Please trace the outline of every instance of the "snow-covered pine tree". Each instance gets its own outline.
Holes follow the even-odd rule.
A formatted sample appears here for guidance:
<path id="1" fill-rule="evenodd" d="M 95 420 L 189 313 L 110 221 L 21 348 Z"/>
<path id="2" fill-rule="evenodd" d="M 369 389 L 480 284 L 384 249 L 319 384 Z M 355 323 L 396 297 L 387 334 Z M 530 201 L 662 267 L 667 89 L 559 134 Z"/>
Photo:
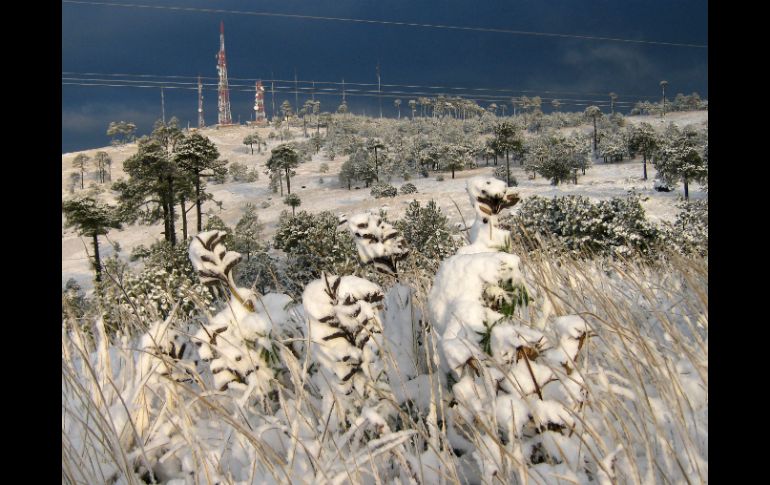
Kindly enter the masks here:
<path id="1" fill-rule="evenodd" d="M 430 200 L 423 208 L 418 200 L 413 200 L 408 206 L 405 212 L 404 217 L 395 223 L 395 227 L 401 232 L 414 253 L 431 260 L 438 261 L 454 253 L 458 245 L 453 236 L 453 231 L 449 226 L 447 217 L 443 214 L 434 200 Z"/>
<path id="2" fill-rule="evenodd" d="M 252 202 L 247 202 L 243 208 L 243 215 L 236 225 L 233 236 L 233 250 L 246 255 L 247 260 L 250 259 L 252 253 L 256 252 L 261 247 L 260 240 L 264 225 L 259 221 L 259 217 L 256 212 L 256 207 Z"/>
<path id="3" fill-rule="evenodd" d="M 689 184 L 695 181 L 700 181 L 706 179 L 708 175 L 707 165 L 704 159 L 701 142 L 702 134 L 690 129 L 681 130 L 671 129 L 653 156 L 653 163 L 658 172 L 667 180 L 683 182 L 685 199 L 689 201 Z"/>

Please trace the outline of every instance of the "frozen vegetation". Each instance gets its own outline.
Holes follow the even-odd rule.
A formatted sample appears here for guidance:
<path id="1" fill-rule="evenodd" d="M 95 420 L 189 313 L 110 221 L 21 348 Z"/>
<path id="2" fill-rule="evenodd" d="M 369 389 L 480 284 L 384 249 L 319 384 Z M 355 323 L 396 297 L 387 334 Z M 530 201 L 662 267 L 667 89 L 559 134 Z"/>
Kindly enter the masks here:
<path id="1" fill-rule="evenodd" d="M 284 130 L 262 136 L 270 162 L 266 177 L 212 184 L 222 169 L 203 138 L 179 160 L 196 169 L 172 183 L 176 192 L 164 192 L 133 175 L 112 191 L 91 189 L 88 198 L 128 210 L 141 194 L 172 195 L 178 210 L 190 211 L 179 242 L 157 230 L 181 225 L 168 205 L 134 215 L 120 233 L 112 229 L 119 216 L 104 205 L 97 220 L 82 217 L 93 204 L 77 209 L 79 231 L 98 247 L 122 238 L 123 251 L 102 250 L 102 280 L 88 294 L 72 279 L 62 293 L 62 476 L 67 483 L 141 484 L 254 483 L 570 483 L 704 483 L 708 481 L 708 272 L 707 133 L 656 125 L 661 150 L 649 151 L 649 180 L 642 180 L 642 160 L 605 162 L 584 156 L 589 137 L 584 118 L 523 116 L 523 126 L 502 125 L 483 113 L 477 120 L 405 120 L 400 131 L 389 120 L 375 127 L 350 115 L 335 115 L 320 146 L 283 147 Z M 633 117 L 620 127 L 617 118 L 601 120 L 604 145 L 621 145 L 608 157 L 628 158 L 644 149 Z M 117 174 L 132 149 L 156 161 L 161 171 L 176 155 L 157 142 L 114 149 L 112 171 Z M 210 132 L 223 154 L 240 151 L 247 171 L 268 166 L 244 144 L 242 133 Z M 689 203 L 652 188 L 657 166 L 667 184 L 689 183 Z M 298 195 L 309 211 L 287 212 L 277 195 L 285 190 Z M 674 114 L 685 128 L 704 119 L 685 111 Z M 320 160 L 340 176 L 318 182 Z M 218 200 L 224 207 L 218 219 L 210 212 Z M 239 199 L 255 203 L 238 212 Z M 118 256 L 128 249 L 134 261 Z"/>

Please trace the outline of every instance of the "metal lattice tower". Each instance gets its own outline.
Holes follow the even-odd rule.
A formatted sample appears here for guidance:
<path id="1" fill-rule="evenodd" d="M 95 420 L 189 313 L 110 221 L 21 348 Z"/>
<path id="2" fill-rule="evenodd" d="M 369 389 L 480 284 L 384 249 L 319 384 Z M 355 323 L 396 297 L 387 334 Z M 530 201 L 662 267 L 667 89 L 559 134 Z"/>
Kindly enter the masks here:
<path id="1" fill-rule="evenodd" d="M 258 122 L 265 120 L 266 116 L 265 114 L 264 95 L 265 90 L 260 79 L 255 83 L 255 103 L 254 107 L 255 113 L 255 121 Z"/>
<path id="2" fill-rule="evenodd" d="M 224 25 L 222 20 L 220 26 L 220 49 L 217 58 L 218 62 L 217 67 L 219 77 L 218 96 L 218 123 L 221 125 L 228 125 L 232 124 L 227 73 L 224 39 Z"/>
<path id="3" fill-rule="evenodd" d="M 202 128 L 205 127 L 203 108 L 203 104 L 202 85 L 200 75 L 198 77 L 198 128 Z"/>

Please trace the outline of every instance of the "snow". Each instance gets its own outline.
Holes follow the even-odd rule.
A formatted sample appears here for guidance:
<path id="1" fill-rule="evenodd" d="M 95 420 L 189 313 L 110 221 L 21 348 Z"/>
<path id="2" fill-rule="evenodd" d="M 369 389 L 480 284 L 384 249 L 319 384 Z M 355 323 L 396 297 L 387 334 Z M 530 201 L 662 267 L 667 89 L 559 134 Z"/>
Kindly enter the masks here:
<path id="1" fill-rule="evenodd" d="M 476 332 L 484 332 L 485 322 L 495 322 L 503 316 L 483 305 L 482 297 L 485 287 L 507 279 L 523 283 L 523 277 L 519 268 L 520 262 L 519 257 L 510 253 L 495 252 L 466 255 L 456 255 L 443 262 L 435 278 L 433 286 L 429 294 L 428 303 L 432 325 L 443 338 L 444 357 L 449 369 L 455 369 L 475 354 L 473 349 L 478 347 Z"/>
<path id="2" fill-rule="evenodd" d="M 97 342 L 63 333 L 63 357 L 82 352 L 82 357 L 66 359 L 68 373 L 76 373 L 90 395 L 106 392 L 92 404 L 63 386 L 63 427 L 75 453 L 100 444 L 81 429 L 89 413 L 106 411 L 121 440 L 133 439 L 132 423 L 136 426 L 157 477 L 168 483 L 191 483 L 211 472 L 211 481 L 241 483 L 290 481 L 377 482 L 387 480 L 441 482 L 447 462 L 472 483 L 510 481 L 513 476 L 535 483 L 603 483 L 632 480 L 639 475 L 650 481 L 668 472 L 678 484 L 680 473 L 696 479 L 707 475 L 707 389 L 702 374 L 708 363 L 689 361 L 680 350 L 676 326 L 690 317 L 672 309 L 687 288 L 675 285 L 677 295 L 658 295 L 662 284 L 645 280 L 643 290 L 659 297 L 653 308 L 635 307 L 636 313 L 663 313 L 674 320 L 664 328 L 643 327 L 655 319 L 629 312 L 634 329 L 604 329 L 602 337 L 594 339 L 596 320 L 580 309 L 580 315 L 564 315 L 576 301 L 554 302 L 536 293 L 520 257 L 499 250 L 507 235 L 496 226 L 498 210 L 478 199 L 502 201 L 514 194 L 545 193 L 539 181 L 523 181 L 515 190 L 487 177 L 492 166 L 458 173 L 456 180 L 415 180 L 420 193 L 388 201 L 389 217 L 394 218 L 413 197 L 434 197 L 445 206 L 464 189 L 472 205 L 458 204 L 464 218 L 474 220 L 470 233 L 472 242 L 442 263 L 425 302 L 415 303 L 415 285 L 408 281 L 380 285 L 356 276 L 325 275 L 305 286 L 301 308 L 286 294 L 257 294 L 233 285 L 229 268 L 240 256 L 225 249 L 219 231 L 201 232 L 189 247 L 193 266 L 213 281 L 225 281 L 234 295 L 215 316 L 200 317 L 206 322 L 179 329 L 170 320 L 150 322 L 137 347 L 127 339 L 104 340 L 104 326 L 97 324 Z M 317 158 L 299 167 L 295 184 L 320 202 L 311 209 L 347 207 L 349 228 L 358 234 L 359 255 L 364 262 L 400 253 L 391 225 L 379 220 L 376 203 L 361 191 L 312 186 Z M 178 389 L 159 376 L 185 343 L 193 343 L 184 354 L 209 360 L 195 369 L 208 384 L 189 401 L 175 397 Z M 590 196 L 615 195 L 636 179 L 620 180 L 611 176 L 638 170 L 638 162 L 594 167 L 583 180 L 600 182 L 547 188 L 558 193 L 582 190 Z M 415 340 L 421 323 L 431 325 L 430 338 L 436 340 L 441 366 L 429 375 Z M 275 351 L 276 339 L 289 335 L 309 344 L 307 366 L 300 371 L 300 354 L 282 353 L 275 368 L 264 354 Z M 268 193 L 254 184 L 227 184 L 211 187 L 230 202 Z M 396 414 L 417 411 L 420 429 L 389 430 Z M 236 128 L 212 133 L 223 146 L 237 153 L 242 136 Z M 663 365 L 639 369 L 641 383 L 619 369 L 644 362 L 648 352 Z M 602 285 L 615 281 L 620 275 L 593 266 L 585 270 Z M 249 401 L 251 395 L 263 396 L 276 389 L 272 413 Z M 525 289 L 533 298 L 510 311 L 513 291 Z M 651 195 L 664 215 L 671 211 L 669 194 Z M 570 274 L 559 283 L 574 291 L 586 275 Z M 628 450 L 615 443 L 626 427 L 643 435 L 627 439 Z M 639 289 L 610 287 L 603 293 L 609 300 Z M 282 364 L 296 386 L 277 386 Z M 604 347 L 611 338 L 625 339 L 617 355 Z M 98 463 L 105 476 L 122 473 L 118 468 Z M 670 387 L 655 388 L 653 379 L 677 381 Z M 530 463 L 533 452 L 544 455 L 545 463 Z M 628 425 L 622 421 L 632 409 L 638 419 Z M 585 341 L 589 356 L 575 364 Z M 708 319 L 693 315 L 695 321 L 707 331 Z M 265 210 L 265 221 L 279 211 L 275 205 Z M 236 205 L 228 216 L 231 226 L 239 214 Z M 104 447 L 131 448 L 106 439 Z M 134 447 L 130 459 L 141 462 L 140 452 Z M 94 366 L 93 380 L 83 364 Z M 124 231 L 128 237 L 137 233 L 133 226 Z"/>
<path id="3" fill-rule="evenodd" d="M 212 211 L 232 228 L 242 214 L 242 205 L 249 201 L 257 205 L 260 221 L 265 223 L 264 238 L 270 238 L 274 234 L 280 212 L 289 208 L 282 203 L 281 195 L 271 193 L 268 188 L 268 177 L 262 173 L 271 149 L 280 144 L 279 140 L 269 140 L 267 136 L 271 129 L 240 126 L 226 129 L 205 128 L 200 132 L 214 141 L 223 159 L 244 164 L 250 169 L 256 166 L 261 178 L 253 183 L 208 184 L 208 188 L 215 200 L 223 202 L 221 211 L 211 200 L 203 204 L 204 213 Z M 531 181 L 520 165 L 512 164 L 510 169 L 520 184 L 514 189 L 522 199 L 529 196 L 583 195 L 595 200 L 625 196 L 632 187 L 649 199 L 642 203 L 651 221 L 674 221 L 677 200 L 683 193 L 682 185 L 669 194 L 652 189 L 656 170 L 648 163 L 648 181 L 641 180 L 641 158 L 609 164 L 598 162 L 579 178 L 579 184 L 561 184 L 555 187 L 541 177 Z M 300 210 L 356 213 L 370 210 L 375 213 L 386 203 L 371 197 L 367 189 L 349 190 L 339 185 L 336 175 L 347 156 L 339 156 L 330 161 L 322 151 L 309 162 L 302 163 L 296 170 L 297 174 L 292 180 L 292 188 L 302 199 Z M 409 202 L 416 199 L 423 205 L 433 198 L 452 224 L 472 221 L 475 215 L 474 208 L 461 202 L 466 199 L 466 182 L 477 176 L 492 176 L 495 165 L 483 166 L 477 168 L 457 172 L 454 179 L 447 175 L 443 181 L 436 180 L 436 176 L 415 178 L 408 181 L 417 187 L 418 193 L 398 195 L 388 201 L 390 221 L 402 216 Z M 85 289 L 92 288 L 92 271 L 86 252 L 90 243 L 62 225 L 62 286 L 71 276 Z M 105 258 L 115 253 L 107 240 L 119 243 L 122 249 L 121 257 L 125 259 L 136 246 L 150 244 L 162 237 L 162 223 L 150 226 L 132 225 L 109 233 L 106 238 L 100 238 L 100 251 Z M 71 163 L 77 154 L 84 153 L 92 157 L 99 150 L 107 152 L 113 160 L 112 181 L 126 176 L 122 169 L 123 162 L 136 151 L 136 143 L 122 146 L 97 148 L 80 152 L 62 154 L 62 199 L 69 197 L 69 175 L 76 172 Z M 708 111 L 668 113 L 664 121 L 654 116 L 630 116 L 625 119 L 630 124 L 648 122 L 662 131 L 669 122 L 685 125 L 704 126 L 708 120 Z M 251 155 L 249 147 L 242 144 L 242 138 L 255 130 L 268 142 L 267 150 Z M 692 183 L 689 194 L 692 199 L 704 199 L 707 195 Z M 590 133 L 589 124 L 581 127 L 561 129 L 564 133 L 577 129 Z M 319 171 L 321 163 L 328 164 L 330 172 L 323 174 Z M 187 215 L 191 227 L 195 227 L 194 211 Z M 113 203 L 115 197 L 105 192 L 105 199 Z M 297 136 L 302 137 L 301 129 L 291 129 Z M 395 179 L 390 184 L 400 186 L 402 181 Z M 94 181 L 87 173 L 86 185 Z M 263 202 L 271 203 L 268 208 L 260 208 Z M 326 181 L 320 185 L 319 177 Z"/>
<path id="4" fill-rule="evenodd" d="M 408 251 L 404 238 L 389 223 L 385 222 L 377 215 L 368 212 L 353 215 L 348 221 L 348 226 L 356 245 L 360 261 L 365 264 L 373 263 L 377 269 L 393 275 L 396 271 L 395 261 L 404 258 Z"/>

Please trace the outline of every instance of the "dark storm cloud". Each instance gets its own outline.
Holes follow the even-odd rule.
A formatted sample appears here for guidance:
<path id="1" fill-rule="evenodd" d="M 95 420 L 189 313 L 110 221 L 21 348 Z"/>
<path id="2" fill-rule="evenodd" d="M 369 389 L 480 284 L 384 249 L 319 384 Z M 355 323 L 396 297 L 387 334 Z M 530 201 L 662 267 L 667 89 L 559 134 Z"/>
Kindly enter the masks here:
<path id="1" fill-rule="evenodd" d="M 296 68 L 299 79 L 376 83 L 375 64 L 380 63 L 383 83 L 502 88 L 522 91 L 517 94 L 536 95 L 538 90 L 631 94 L 655 97 L 660 79 L 668 79 L 671 93 L 696 91 L 708 97 L 707 49 L 671 47 L 394 26 L 218 14 L 62 4 L 62 61 L 63 71 L 215 77 L 220 19 L 225 22 L 229 77 L 234 78 L 266 78 L 292 79 Z M 707 44 L 707 3 L 695 0 L 641 0 L 578 2 L 572 0 L 532 1 L 489 0 L 485 2 L 392 0 L 278 1 L 147 0 L 134 3 L 400 21 Z M 109 121 L 132 118 L 141 134 L 150 131 L 153 120 L 160 117 L 160 89 L 62 86 L 63 152 L 100 146 L 109 142 L 104 132 Z M 184 125 L 197 122 L 195 91 L 167 89 L 166 93 L 166 116 L 176 115 Z M 252 93 L 234 90 L 231 94 L 233 118 L 245 120 L 251 117 Z M 378 112 L 377 99 L 351 96 L 348 103 L 354 112 Z M 204 108 L 207 124 L 216 122 L 216 90 L 206 90 Z M 340 96 L 318 96 L 324 111 L 336 110 Z M 391 97 L 382 99 L 384 115 L 396 115 Z M 294 105 L 294 93 L 276 94 L 276 105 L 287 99 Z"/>

